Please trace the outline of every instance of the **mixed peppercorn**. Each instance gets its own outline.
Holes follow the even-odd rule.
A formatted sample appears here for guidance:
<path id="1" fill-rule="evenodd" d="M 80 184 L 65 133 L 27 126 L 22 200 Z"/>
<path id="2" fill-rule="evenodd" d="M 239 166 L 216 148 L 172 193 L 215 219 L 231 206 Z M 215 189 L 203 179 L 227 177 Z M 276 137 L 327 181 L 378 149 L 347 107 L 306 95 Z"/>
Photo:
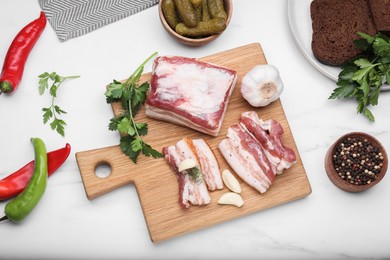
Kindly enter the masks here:
<path id="1" fill-rule="evenodd" d="M 383 166 L 383 162 L 384 158 L 378 147 L 374 146 L 368 139 L 357 137 L 348 137 L 337 145 L 334 150 L 333 159 L 334 168 L 339 176 L 344 180 L 355 185 L 366 185 L 371 183 L 376 180 Z"/>

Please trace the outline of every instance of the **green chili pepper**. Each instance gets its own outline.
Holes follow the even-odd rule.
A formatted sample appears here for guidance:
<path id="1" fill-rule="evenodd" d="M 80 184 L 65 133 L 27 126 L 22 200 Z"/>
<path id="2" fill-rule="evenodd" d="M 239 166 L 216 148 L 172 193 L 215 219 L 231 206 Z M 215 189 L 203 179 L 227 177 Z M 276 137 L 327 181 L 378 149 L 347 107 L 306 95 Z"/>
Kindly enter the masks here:
<path id="1" fill-rule="evenodd" d="M 22 221 L 33 209 L 37 204 L 41 198 L 45 191 L 48 175 L 48 168 L 46 147 L 44 143 L 41 139 L 37 138 L 31 138 L 31 141 L 34 147 L 35 159 L 34 173 L 24 191 L 8 203 L 5 207 L 5 215 L 0 221 L 8 219 L 16 223 Z"/>

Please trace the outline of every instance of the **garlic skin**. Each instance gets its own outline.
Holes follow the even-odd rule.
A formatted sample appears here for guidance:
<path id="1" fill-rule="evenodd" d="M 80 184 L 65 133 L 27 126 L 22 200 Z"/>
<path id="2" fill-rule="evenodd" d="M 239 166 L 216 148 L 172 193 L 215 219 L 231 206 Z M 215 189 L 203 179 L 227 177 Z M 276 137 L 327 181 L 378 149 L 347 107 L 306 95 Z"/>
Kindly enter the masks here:
<path id="1" fill-rule="evenodd" d="M 241 93 L 243 98 L 247 100 L 249 104 L 255 107 L 263 107 L 278 99 L 282 92 L 283 92 L 284 86 L 282 81 L 278 70 L 275 66 L 268 64 L 264 64 L 262 65 L 257 65 L 248 72 L 243 78 L 241 84 Z"/>

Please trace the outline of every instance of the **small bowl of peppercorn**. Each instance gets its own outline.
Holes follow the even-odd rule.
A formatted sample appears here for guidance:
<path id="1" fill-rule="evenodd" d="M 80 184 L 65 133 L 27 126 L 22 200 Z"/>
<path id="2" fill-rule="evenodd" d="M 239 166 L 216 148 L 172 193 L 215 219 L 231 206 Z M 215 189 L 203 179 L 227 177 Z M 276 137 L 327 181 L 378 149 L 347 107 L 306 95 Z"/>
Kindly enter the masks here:
<path id="1" fill-rule="evenodd" d="M 351 132 L 340 137 L 329 149 L 325 158 L 325 167 L 328 177 L 336 186 L 345 191 L 352 192 L 362 192 L 372 187 L 377 184 L 382 180 L 386 173 L 388 165 L 388 159 L 387 154 L 382 144 L 374 137 L 368 134 L 361 132 Z"/>

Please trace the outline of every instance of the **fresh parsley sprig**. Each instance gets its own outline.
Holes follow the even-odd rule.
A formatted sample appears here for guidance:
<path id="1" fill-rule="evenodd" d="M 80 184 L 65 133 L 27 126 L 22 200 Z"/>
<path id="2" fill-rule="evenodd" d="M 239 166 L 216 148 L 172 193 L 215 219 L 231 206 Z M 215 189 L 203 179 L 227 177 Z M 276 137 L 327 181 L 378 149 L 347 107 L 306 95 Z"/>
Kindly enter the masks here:
<path id="1" fill-rule="evenodd" d="M 354 41 L 357 47 L 363 50 L 363 53 L 344 65 L 338 77 L 337 88 L 334 89 L 329 99 L 354 98 L 358 101 L 357 112 L 365 115 L 371 122 L 375 122 L 375 117 L 369 109 L 370 105 L 374 106 L 378 104 L 381 86 L 385 83 L 390 85 L 390 42 L 388 37 L 380 33 L 373 36 L 368 35 L 364 33 L 358 32 L 361 39 Z"/>
<path id="2" fill-rule="evenodd" d="M 64 129 L 66 122 L 58 117 L 59 115 L 68 113 L 53 102 L 57 96 L 57 91 L 60 86 L 65 80 L 79 77 L 81 76 L 71 76 L 63 77 L 54 72 L 49 73 L 47 71 L 39 76 L 39 91 L 40 95 L 44 94 L 45 90 L 49 90 L 49 93 L 52 98 L 50 106 L 42 109 L 43 113 L 43 121 L 45 125 L 51 118 L 52 120 L 50 124 L 52 130 L 54 130 L 62 136 L 66 135 Z M 48 86 L 50 81 L 50 87 Z"/>
<path id="3" fill-rule="evenodd" d="M 105 94 L 107 103 L 121 102 L 124 112 L 117 116 L 112 117 L 109 124 L 109 130 L 113 131 L 117 131 L 121 134 L 120 143 L 120 147 L 123 153 L 125 154 L 136 164 L 138 156 L 141 153 L 148 157 L 151 156 L 155 158 L 163 157 L 161 153 L 155 150 L 148 144 L 143 141 L 141 137 L 147 135 L 148 131 L 148 127 L 147 123 L 137 123 L 134 118 L 144 103 L 146 99 L 147 92 L 149 88 L 149 83 L 145 82 L 138 86 L 138 82 L 143 72 L 145 65 L 158 53 L 155 52 L 139 66 L 129 78 L 123 83 L 114 79 L 112 83 L 110 83 Z"/>

